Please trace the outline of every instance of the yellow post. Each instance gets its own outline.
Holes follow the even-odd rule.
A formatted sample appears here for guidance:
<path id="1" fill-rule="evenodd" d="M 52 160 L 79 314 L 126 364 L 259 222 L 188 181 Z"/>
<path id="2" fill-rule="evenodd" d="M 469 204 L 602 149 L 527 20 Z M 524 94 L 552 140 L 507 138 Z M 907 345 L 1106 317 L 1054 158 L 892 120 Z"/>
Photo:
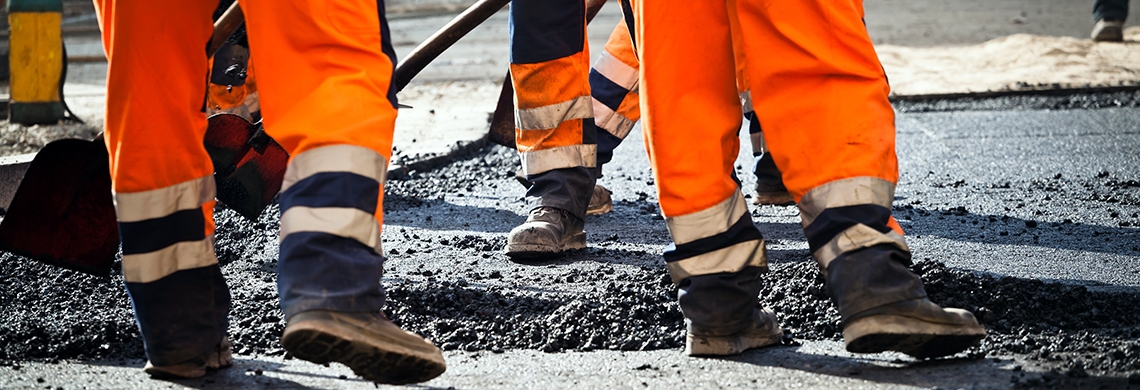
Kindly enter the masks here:
<path id="1" fill-rule="evenodd" d="M 64 58 L 61 31 L 62 0 L 9 0 L 7 5 L 10 28 L 9 56 L 10 84 L 9 118 L 11 122 L 26 124 L 54 123 L 63 118 L 63 108 L 59 92 Z"/>

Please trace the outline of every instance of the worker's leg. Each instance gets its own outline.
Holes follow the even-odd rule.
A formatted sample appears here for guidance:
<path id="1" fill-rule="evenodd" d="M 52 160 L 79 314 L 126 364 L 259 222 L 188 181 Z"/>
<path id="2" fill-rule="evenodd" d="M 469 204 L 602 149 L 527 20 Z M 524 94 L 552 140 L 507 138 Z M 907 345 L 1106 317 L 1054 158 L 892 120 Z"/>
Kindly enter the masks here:
<path id="1" fill-rule="evenodd" d="M 586 45 L 585 10 L 584 0 L 521 0 L 513 3 L 510 9 L 511 27 L 511 72 L 515 93 L 516 117 L 516 142 L 526 177 L 532 184 L 526 194 L 531 210 L 527 222 L 513 230 L 508 238 L 507 254 L 518 257 L 542 256 L 585 247 L 583 220 L 594 185 L 594 174 L 590 171 L 596 167 L 596 137 L 591 104 L 589 80 L 589 57 Z"/>
<path id="2" fill-rule="evenodd" d="M 661 208 L 674 243 L 664 254 L 668 271 L 679 288 L 678 300 L 688 326 L 687 353 L 723 355 L 777 342 L 782 334 L 773 314 L 757 306 L 761 274 L 767 267 L 763 237 L 753 224 L 738 183 L 733 177 L 734 163 L 739 152 L 739 137 L 742 115 L 734 68 L 734 57 L 724 2 L 654 2 L 640 1 L 635 3 L 638 10 L 637 48 L 642 61 L 640 94 L 646 138 Z"/>
<path id="3" fill-rule="evenodd" d="M 598 128 L 598 170 L 612 159 L 614 150 L 625 138 L 640 119 L 641 115 L 638 92 L 639 70 L 640 65 L 626 23 L 623 19 L 618 22 L 610 36 L 601 54 L 591 69 L 589 77 L 595 121 Z"/>
<path id="4" fill-rule="evenodd" d="M 214 225 L 213 214 L 215 189 L 211 161 L 202 144 L 207 122 L 202 108 L 206 91 L 207 59 L 204 48 L 211 35 L 211 14 L 217 4 L 204 1 L 161 2 L 96 0 L 106 51 L 109 60 L 107 110 L 104 128 L 123 253 L 123 273 L 150 364 L 164 368 L 200 358 L 204 362 L 174 375 L 197 376 L 204 374 L 205 355 L 218 346 L 226 333 L 230 296 L 215 257 L 213 242 Z M 163 82 L 141 82 L 142 77 Z"/>
<path id="5" fill-rule="evenodd" d="M 395 60 L 382 4 L 376 1 L 270 0 L 242 1 L 254 64 L 258 72 L 259 97 L 267 132 L 291 154 L 279 200 L 281 207 L 281 242 L 278 286 L 282 308 L 288 323 L 282 339 L 283 346 L 300 359 L 321 362 L 336 361 L 344 363 L 368 380 L 387 383 L 419 382 L 442 374 L 445 361 L 437 348 L 417 336 L 402 331 L 381 315 L 387 297 L 380 283 L 384 259 L 381 248 L 382 198 L 396 115 L 396 92 L 391 83 Z"/>
<path id="6" fill-rule="evenodd" d="M 1122 22 L 1126 20 L 1129 10 L 1129 0 L 1097 0 L 1094 2 L 1093 15 L 1094 21 L 1109 20 L 1121 21 Z"/>
<path id="7" fill-rule="evenodd" d="M 765 92 L 752 96 L 756 114 L 765 128 L 765 137 L 788 188 L 799 204 L 805 234 L 843 319 L 848 349 L 857 352 L 899 351 L 922 357 L 959 352 L 983 337 L 984 331 L 968 312 L 944 310 L 928 301 L 920 279 L 906 268 L 912 258 L 898 225 L 890 215 L 898 175 L 895 148 L 894 112 L 887 98 L 889 87 L 862 20 L 862 0 L 815 0 L 794 2 L 738 2 L 738 6 L 752 87 Z"/>

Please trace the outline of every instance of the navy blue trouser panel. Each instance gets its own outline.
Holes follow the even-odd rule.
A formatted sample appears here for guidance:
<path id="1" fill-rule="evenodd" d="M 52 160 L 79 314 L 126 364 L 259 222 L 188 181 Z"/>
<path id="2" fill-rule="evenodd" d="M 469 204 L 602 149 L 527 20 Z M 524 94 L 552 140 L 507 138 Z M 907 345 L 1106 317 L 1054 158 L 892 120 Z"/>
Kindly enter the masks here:
<path id="1" fill-rule="evenodd" d="M 533 183 L 526 191 L 527 203 L 530 210 L 541 206 L 554 207 L 564 210 L 584 221 L 586 211 L 596 181 L 595 174 L 590 168 L 580 167 L 556 169 L 535 175 L 527 175 L 527 179 Z"/>
<path id="2" fill-rule="evenodd" d="M 533 64 L 569 56 L 582 51 L 585 43 L 585 15 L 584 2 L 580 0 L 514 0 L 510 5 L 510 62 L 516 64 Z"/>
<path id="3" fill-rule="evenodd" d="M 227 285 L 218 265 L 178 271 L 163 278 L 149 283 L 125 283 L 143 340 L 148 359 L 155 365 L 162 366 L 180 363 L 207 353 L 217 345 L 226 333 L 231 299 Z"/>
<path id="4" fill-rule="evenodd" d="M 1128 0 L 1095 0 L 1094 4 L 1093 13 L 1094 21 L 1104 20 L 1104 19 L 1125 21 L 1129 12 L 1129 4 Z"/>
<path id="5" fill-rule="evenodd" d="M 287 318 L 299 312 L 311 310 L 323 310 L 353 312 L 376 312 L 382 310 L 386 300 L 386 294 L 380 282 L 383 272 L 384 257 L 356 240 L 319 232 L 297 232 L 289 235 L 282 241 L 278 266 L 278 287 L 282 310 Z"/>
<path id="6" fill-rule="evenodd" d="M 893 245 L 884 244 L 840 254 L 828 265 L 826 286 L 844 321 L 850 320 L 861 312 L 888 304 L 922 298 L 927 296 L 920 278 L 906 267 L 911 263 L 911 254 Z"/>
<path id="7" fill-rule="evenodd" d="M 810 250 L 814 252 L 829 242 L 836 236 L 856 224 L 863 224 L 885 234 L 892 229 L 887 225 L 891 216 L 891 210 L 878 205 L 864 204 L 852 206 L 830 208 L 825 210 L 808 226 L 804 228 L 804 233 L 808 240 Z"/>
<path id="8" fill-rule="evenodd" d="M 689 277 L 681 282 L 678 287 L 678 302 L 692 332 L 697 334 L 714 336 L 735 334 L 748 326 L 757 307 L 759 293 L 761 286 L 760 276 L 767 270 L 759 267 L 747 267 L 737 273 L 721 273 Z"/>

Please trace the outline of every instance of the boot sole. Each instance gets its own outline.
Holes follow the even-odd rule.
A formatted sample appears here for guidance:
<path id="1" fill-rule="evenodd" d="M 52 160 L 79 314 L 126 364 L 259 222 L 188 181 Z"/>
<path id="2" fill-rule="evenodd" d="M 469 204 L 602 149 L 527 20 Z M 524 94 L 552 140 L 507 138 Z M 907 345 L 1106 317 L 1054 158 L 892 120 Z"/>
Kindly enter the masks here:
<path id="1" fill-rule="evenodd" d="M 548 258 L 564 254 L 567 251 L 585 249 L 587 245 L 586 240 L 586 233 L 583 232 L 571 237 L 559 246 L 532 244 L 508 244 L 506 250 L 506 254 L 513 259 L 529 259 Z"/>
<path id="2" fill-rule="evenodd" d="M 888 351 L 901 352 L 916 358 L 922 359 L 946 356 L 960 352 L 972 346 L 985 337 L 986 331 L 980 324 L 962 325 L 934 323 L 897 315 L 879 315 L 857 319 L 846 326 L 843 332 L 847 351 L 855 353 L 876 353 Z"/>
<path id="3" fill-rule="evenodd" d="M 723 356 L 740 354 L 746 350 L 770 346 L 779 343 L 783 336 L 782 330 L 774 334 L 749 336 L 697 336 L 690 334 L 686 334 L 686 344 L 685 353 L 689 356 Z"/>
<path id="4" fill-rule="evenodd" d="M 775 205 L 779 206 L 786 205 L 794 205 L 794 199 L 790 193 L 785 192 L 783 193 L 755 193 L 752 203 L 756 205 Z"/>
<path id="5" fill-rule="evenodd" d="M 605 214 L 610 212 L 614 209 L 612 203 L 608 203 L 599 207 L 591 208 L 586 211 L 586 215 L 592 216 Z"/>
<path id="6" fill-rule="evenodd" d="M 439 376 L 447 369 L 440 356 L 401 346 L 398 340 L 387 338 L 380 342 L 359 339 L 357 332 L 335 324 L 316 323 L 298 324 L 299 329 L 292 329 L 282 337 L 282 346 L 297 358 L 320 364 L 336 362 L 346 365 L 356 374 L 366 380 L 378 383 L 398 385 L 423 382 Z"/>

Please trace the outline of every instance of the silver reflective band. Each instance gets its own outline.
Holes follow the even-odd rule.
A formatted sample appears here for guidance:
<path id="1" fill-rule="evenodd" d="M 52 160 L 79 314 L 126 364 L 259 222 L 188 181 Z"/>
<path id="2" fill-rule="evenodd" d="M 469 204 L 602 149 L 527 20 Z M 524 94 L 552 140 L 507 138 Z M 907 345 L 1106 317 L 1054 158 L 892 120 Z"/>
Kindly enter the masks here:
<path id="1" fill-rule="evenodd" d="M 581 167 L 592 168 L 596 166 L 597 147 L 593 144 L 580 144 L 526 152 L 520 152 L 520 156 L 524 173 L 528 175 L 533 175 L 556 169 Z"/>
<path id="2" fill-rule="evenodd" d="M 387 171 L 387 158 L 373 150 L 359 146 L 342 144 L 320 147 L 306 151 L 295 156 L 289 163 L 284 179 L 281 191 L 283 192 L 299 181 L 319 173 L 334 172 L 347 172 L 374 179 L 381 184 L 385 182 Z"/>
<path id="3" fill-rule="evenodd" d="M 751 94 L 749 90 L 739 93 L 743 112 L 745 115 L 754 111 Z"/>
<path id="4" fill-rule="evenodd" d="M 345 238 L 353 239 L 368 247 L 372 248 L 378 253 L 382 253 L 380 234 L 382 229 L 373 215 L 355 208 L 322 207 L 318 208 L 299 206 L 295 206 L 287 209 L 281 216 L 280 240 L 284 240 L 290 234 L 302 232 L 317 232 L 330 234 Z"/>
<path id="5" fill-rule="evenodd" d="M 856 224 L 837 235 L 825 245 L 816 250 L 813 254 L 822 272 L 826 275 L 827 268 L 831 261 L 840 255 L 850 251 L 882 244 L 891 244 L 909 253 L 909 249 L 904 237 L 893 230 L 887 233 L 882 233 L 864 224 Z"/>
<path id="6" fill-rule="evenodd" d="M 170 186 L 148 191 L 125 193 L 113 193 L 118 222 L 135 222 L 166 217 L 179 211 L 199 208 L 204 204 L 214 200 L 215 196 L 215 181 L 213 175 L 209 175 Z"/>
<path id="7" fill-rule="evenodd" d="M 737 189 L 725 200 L 706 209 L 688 214 L 666 218 L 665 222 L 675 244 L 679 246 L 696 240 L 714 236 L 725 232 L 738 221 L 747 214 L 748 210 L 742 193 Z"/>
<path id="8" fill-rule="evenodd" d="M 592 98 L 588 96 L 581 96 L 571 100 L 536 108 L 515 110 L 515 123 L 518 130 L 547 130 L 556 128 L 562 123 L 569 120 L 592 118 Z"/>
<path id="9" fill-rule="evenodd" d="M 676 285 L 688 277 L 721 273 L 731 273 L 738 272 L 748 266 L 759 267 L 767 267 L 767 259 L 764 239 L 743 242 L 711 252 L 677 261 L 665 263 L 672 280 Z"/>
<path id="10" fill-rule="evenodd" d="M 189 242 L 180 242 L 153 252 L 139 254 L 123 255 L 122 266 L 125 281 L 133 283 L 146 283 L 153 282 L 179 271 L 209 266 L 217 263 L 214 250 L 214 236 L 208 236 L 204 240 Z"/>
<path id="11" fill-rule="evenodd" d="M 829 182 L 812 189 L 803 196 L 798 204 L 801 214 L 802 226 L 806 228 L 826 209 L 867 204 L 878 205 L 891 210 L 895 189 L 895 183 L 876 177 L 855 177 Z"/>
<path id="12" fill-rule="evenodd" d="M 593 100 L 593 106 L 595 117 L 595 126 L 602 129 L 620 139 L 624 139 L 636 124 L 636 122 L 622 115 L 617 113 L 597 100 Z"/>
<path id="13" fill-rule="evenodd" d="M 615 57 L 607 51 L 603 50 L 602 54 L 593 66 L 596 71 L 610 81 L 627 90 L 633 91 L 638 88 L 639 78 L 639 69 L 628 65 Z"/>
<path id="14" fill-rule="evenodd" d="M 759 132 L 750 134 L 750 138 L 752 147 L 753 154 L 759 154 L 765 152 L 766 148 L 764 137 L 762 132 Z"/>

